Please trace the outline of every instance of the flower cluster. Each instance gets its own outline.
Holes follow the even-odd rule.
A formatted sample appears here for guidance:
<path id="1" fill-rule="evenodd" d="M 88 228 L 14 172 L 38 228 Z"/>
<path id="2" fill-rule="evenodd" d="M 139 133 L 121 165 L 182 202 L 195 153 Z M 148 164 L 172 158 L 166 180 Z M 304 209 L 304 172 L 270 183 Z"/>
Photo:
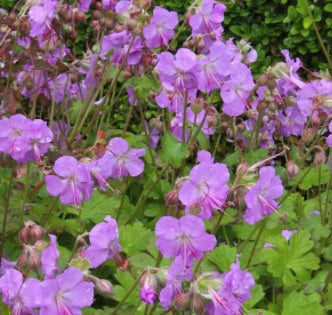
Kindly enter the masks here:
<path id="1" fill-rule="evenodd" d="M 123 138 L 114 138 L 109 142 L 108 149 L 102 157 L 87 164 L 77 161 L 73 156 L 63 156 L 57 159 L 54 165 L 53 169 L 56 175 L 47 175 L 45 179 L 47 190 L 53 196 L 59 196 L 62 204 L 72 204 L 77 205 L 81 204 L 83 200 L 89 200 L 91 196 L 94 186 L 94 179 L 104 192 L 106 186 L 110 187 L 107 182 L 108 177 L 117 178 L 129 176 L 138 176 L 144 171 L 144 162 L 138 158 L 145 154 L 145 149 L 128 149 L 128 144 Z"/>
<path id="2" fill-rule="evenodd" d="M 8 154 L 19 163 L 25 163 L 34 160 L 40 164 L 41 162 L 41 156 L 47 152 L 53 137 L 53 133 L 47 126 L 46 122 L 40 119 L 31 120 L 20 114 L 16 114 L 8 118 L 4 118 L 0 120 L 0 152 L 6 153 Z"/>

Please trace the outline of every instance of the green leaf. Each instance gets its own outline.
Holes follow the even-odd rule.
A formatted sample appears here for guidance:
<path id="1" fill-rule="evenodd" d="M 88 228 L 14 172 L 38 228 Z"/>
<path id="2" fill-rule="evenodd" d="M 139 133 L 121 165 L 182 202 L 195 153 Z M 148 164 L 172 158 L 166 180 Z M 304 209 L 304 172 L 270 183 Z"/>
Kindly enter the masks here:
<path id="1" fill-rule="evenodd" d="M 293 292 L 286 296 L 283 302 L 283 309 L 281 315 L 293 315 L 297 314 L 306 315 L 319 315 L 323 314 L 323 309 L 320 303 L 320 295 L 316 293 L 311 294 L 306 296 L 303 292 Z"/>
<path id="2" fill-rule="evenodd" d="M 212 251 L 207 254 L 207 259 L 218 267 L 220 271 L 224 271 L 229 270 L 230 265 L 235 262 L 236 258 L 236 248 L 228 246 L 229 245 L 220 245 Z"/>
<path id="3" fill-rule="evenodd" d="M 250 294 L 251 292 L 251 297 L 247 302 L 246 300 L 245 305 L 244 303 L 245 308 L 250 309 L 256 305 L 264 296 L 265 294 L 261 285 L 256 285 L 255 287 L 251 289 Z"/>
<path id="4" fill-rule="evenodd" d="M 151 91 L 156 91 L 159 87 L 159 82 L 155 77 L 146 75 L 141 77 L 136 77 L 134 81 L 134 90 L 137 97 L 137 98 L 145 100 L 149 95 Z"/>
<path id="5" fill-rule="evenodd" d="M 303 25 L 304 29 L 308 29 L 311 25 L 312 24 L 312 20 L 311 20 L 310 16 L 306 16 L 303 20 Z"/>
<path id="6" fill-rule="evenodd" d="M 151 238 L 153 234 L 153 232 L 145 228 L 141 222 L 136 222 L 132 225 L 124 225 L 119 228 L 119 235 L 120 233 L 119 241 L 122 246 L 122 251 L 126 253 L 129 257 L 133 255 L 141 252 L 146 246 L 148 242 Z"/>
<path id="7" fill-rule="evenodd" d="M 98 223 L 104 221 L 105 216 L 110 215 L 115 218 L 117 210 L 120 205 L 120 201 L 119 196 L 108 196 L 97 191 L 95 191 L 92 195 L 91 199 L 83 204 L 81 211 L 81 215 L 80 219 L 84 221 L 90 220 L 94 223 Z"/>
<path id="8" fill-rule="evenodd" d="M 324 6 L 324 11 L 328 12 L 332 12 L 332 3 L 328 4 Z"/>
<path id="9" fill-rule="evenodd" d="M 248 152 L 245 156 L 246 161 L 247 161 L 250 166 L 262 160 L 263 160 L 268 157 L 268 151 L 265 149 L 261 149 L 263 148 L 256 150 L 252 152 Z"/>
<path id="10" fill-rule="evenodd" d="M 178 141 L 172 134 L 168 133 L 163 138 L 161 142 L 161 147 L 160 156 L 161 160 L 165 165 L 169 164 L 177 168 L 181 166 L 182 160 L 188 157 L 189 155 L 189 151 L 186 144 L 184 144 Z"/>
<path id="11" fill-rule="evenodd" d="M 307 282 L 307 283 L 304 288 L 304 292 L 305 294 L 309 294 L 315 292 L 322 292 L 323 288 L 324 290 L 326 278 L 328 274 L 328 271 L 324 270 L 326 271 L 320 271 L 314 278 Z"/>
<path id="12" fill-rule="evenodd" d="M 303 283 L 309 279 L 310 275 L 308 270 L 317 270 L 319 267 L 319 258 L 311 252 L 309 252 L 313 246 L 313 241 L 311 241 L 309 232 L 305 230 L 298 233 L 294 233 L 291 237 L 288 243 L 284 237 L 280 235 L 269 238 L 265 241 L 274 245 L 274 248 L 266 248 L 262 249 L 262 255 L 260 259 L 268 264 L 268 271 L 272 273 L 276 277 L 281 278 L 286 287 L 293 287 L 297 285 L 298 281 Z"/>

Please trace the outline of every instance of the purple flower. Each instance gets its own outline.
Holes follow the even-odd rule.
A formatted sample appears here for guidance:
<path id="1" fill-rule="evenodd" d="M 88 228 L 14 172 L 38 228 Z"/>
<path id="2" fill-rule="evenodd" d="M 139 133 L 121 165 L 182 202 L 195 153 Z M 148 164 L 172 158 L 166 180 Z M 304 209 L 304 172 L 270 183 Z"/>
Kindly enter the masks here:
<path id="1" fill-rule="evenodd" d="M 22 137 L 23 139 L 27 127 L 29 123 L 29 119 L 19 113 L 8 118 L 4 118 L 0 120 L 0 152 L 6 153 L 11 155 L 15 159 L 21 155 L 21 148 L 16 144 Z"/>
<path id="2" fill-rule="evenodd" d="M 7 118 L 3 118 L 0 122 L 0 151 L 8 154 L 18 162 L 27 162 L 35 159 L 38 163 L 41 163 L 41 155 L 46 153 L 53 138 L 53 134 L 44 121 L 39 119 L 31 121 L 21 114 L 17 114 Z"/>
<path id="3" fill-rule="evenodd" d="M 182 258 L 178 256 L 172 263 L 168 271 L 168 279 L 166 285 L 160 292 L 159 299 L 161 304 L 165 310 L 169 309 L 176 295 L 183 293 L 182 286 L 182 282 L 185 280 L 191 280 L 193 276 L 193 273 L 191 269 L 193 263 L 185 264 Z"/>
<path id="4" fill-rule="evenodd" d="M 119 234 L 117 225 L 116 220 L 109 216 L 105 216 L 105 221 L 94 226 L 89 235 L 90 245 L 84 252 L 84 257 L 89 259 L 91 268 L 95 268 L 99 266 L 107 260 L 112 258 L 121 250 L 121 246 L 118 242 Z"/>
<path id="5" fill-rule="evenodd" d="M 129 175 L 133 177 L 142 174 L 144 169 L 144 162 L 138 158 L 145 155 L 145 149 L 134 149 L 136 148 L 129 149 L 127 141 L 121 138 L 117 137 L 111 140 L 108 145 L 108 149 L 112 156 L 111 163 L 109 166 L 112 171 L 112 177 L 117 178 L 129 176 Z"/>
<path id="6" fill-rule="evenodd" d="M 291 239 L 292 234 L 299 232 L 296 230 L 282 230 L 281 235 L 282 233 L 283 238 L 284 236 L 286 240 L 289 241 L 290 237 Z"/>
<path id="7" fill-rule="evenodd" d="M 20 152 L 17 153 L 15 157 L 20 162 L 27 162 L 33 160 L 41 164 L 41 155 L 45 154 L 48 150 L 50 143 L 53 139 L 53 134 L 51 130 L 47 126 L 46 122 L 40 119 L 36 119 L 28 122 L 24 136 L 17 139 L 16 145 L 20 148 Z"/>
<path id="8" fill-rule="evenodd" d="M 232 51 L 227 51 L 228 46 L 220 41 L 216 41 L 210 48 L 210 53 L 205 57 L 199 60 L 199 68 L 198 87 L 201 91 L 205 92 L 209 92 L 215 89 L 222 89 L 222 83 L 225 79 L 227 75 L 229 75 L 231 66 L 231 62 L 233 55 Z"/>
<path id="9" fill-rule="evenodd" d="M 285 115 L 279 112 L 279 118 L 282 125 L 280 129 L 280 132 L 283 136 L 288 137 L 291 135 L 295 135 L 296 136 L 301 135 L 302 132 L 304 128 L 305 122 L 306 124 L 306 119 L 301 113 L 297 105 L 292 107 L 287 107 L 285 110 Z"/>
<path id="10" fill-rule="evenodd" d="M 126 31 L 122 31 L 117 33 L 112 33 L 108 35 L 104 36 L 101 46 L 100 54 L 104 54 L 112 50 L 113 52 L 111 59 L 111 61 L 118 64 L 122 62 L 129 48 L 129 42 L 131 41 L 132 35 Z M 130 49 L 126 63 L 128 65 L 134 65 L 138 63 L 141 59 L 143 46 L 142 41 L 140 37 L 136 37 Z"/>
<path id="11" fill-rule="evenodd" d="M 12 309 L 10 314 L 20 315 L 37 314 L 33 310 L 28 304 L 28 297 L 26 293 L 30 290 L 29 284 L 36 279 L 28 279 L 23 285 L 23 278 L 22 273 L 15 269 L 7 269 L 5 274 L 0 278 L 0 291 L 2 295 L 2 300 L 5 304 L 9 305 Z"/>
<path id="12" fill-rule="evenodd" d="M 192 35 L 211 33 L 212 32 L 219 35 L 222 33 L 222 28 L 221 23 L 224 19 L 224 13 L 226 9 L 225 5 L 221 3 L 216 4 L 214 0 L 203 0 L 202 5 L 199 11 L 191 17 L 189 23 L 192 29 Z"/>
<path id="13" fill-rule="evenodd" d="M 6 270 L 14 268 L 14 267 L 16 263 L 6 259 L 5 258 L 1 258 L 1 259 L 0 276 L 4 275 L 6 271 Z"/>
<path id="14" fill-rule="evenodd" d="M 167 258 L 180 256 L 184 260 L 184 264 L 186 265 L 191 262 L 193 258 L 198 260 L 202 258 L 204 252 L 212 250 L 216 244 L 216 239 L 214 235 L 206 234 L 203 221 L 198 217 L 191 215 L 187 215 L 179 219 L 169 216 L 164 216 L 156 223 L 155 232 L 158 238 L 156 242 L 156 245 L 162 254 Z"/>
<path id="15" fill-rule="evenodd" d="M 249 91 L 254 88 L 255 85 L 249 68 L 243 64 L 239 63 L 231 68 L 230 78 L 224 84 L 220 92 L 220 94 L 224 102 L 223 108 L 223 112 L 230 116 L 238 116 L 245 112 L 247 106 L 247 99 L 249 96 Z"/>
<path id="16" fill-rule="evenodd" d="M 92 0 L 80 0 L 78 4 L 78 9 L 82 11 L 83 12 L 88 12 L 90 7 L 91 3 Z"/>
<path id="17" fill-rule="evenodd" d="M 201 163 L 201 164 L 194 166 L 190 173 L 189 180 L 183 184 L 179 191 L 179 199 L 186 207 L 186 213 L 191 213 L 191 210 L 197 208 L 200 210 L 198 216 L 203 219 L 210 219 L 213 215 L 214 209 L 220 209 L 226 199 L 228 191 L 227 183 L 229 179 L 229 173 L 227 168 L 224 164 L 218 163 L 214 164 L 208 163 Z"/>
<path id="18" fill-rule="evenodd" d="M 168 108 L 169 111 L 174 113 L 179 114 L 183 113 L 184 99 L 184 95 L 183 91 L 175 90 L 177 89 L 172 89 L 172 91 L 163 90 L 159 95 L 157 95 L 155 99 L 158 106 L 162 108 Z M 197 90 L 195 89 L 189 89 L 191 90 L 187 90 L 187 103 L 191 104 L 196 97 Z"/>
<path id="19" fill-rule="evenodd" d="M 153 12 L 153 16 L 150 22 L 150 24 L 143 29 L 143 33 L 146 40 L 147 47 L 151 49 L 160 47 L 168 44 L 170 39 L 174 36 L 174 29 L 178 23 L 178 18 L 176 12 L 170 12 L 162 7 L 156 6 Z"/>
<path id="20" fill-rule="evenodd" d="M 113 158 L 111 154 L 109 152 L 105 152 L 105 153 L 102 158 L 96 160 L 89 163 L 87 167 L 88 167 L 92 176 L 97 182 L 99 186 L 102 191 L 106 191 L 105 187 L 110 187 L 106 180 L 112 176 L 112 169 L 110 166 L 112 163 Z"/>
<path id="21" fill-rule="evenodd" d="M 140 299 L 149 305 L 153 304 L 155 300 L 155 290 L 156 282 L 155 277 L 151 274 L 150 270 L 147 270 L 140 282 L 141 287 L 140 292 Z"/>
<path id="22" fill-rule="evenodd" d="M 114 10 L 114 9 L 116 5 L 117 0 L 102 0 L 102 3 L 105 8 L 110 10 Z"/>
<path id="23" fill-rule="evenodd" d="M 332 82 L 323 79 L 319 81 L 312 81 L 306 84 L 298 91 L 297 96 L 297 103 L 300 110 L 303 116 L 307 117 L 311 115 L 315 111 L 321 110 L 328 115 L 332 114 Z"/>
<path id="24" fill-rule="evenodd" d="M 59 251 L 57 247 L 56 240 L 57 239 L 55 235 L 53 235 L 49 234 L 50 242 L 48 248 L 44 249 L 41 253 L 42 270 L 46 278 L 54 278 L 56 274 L 59 270 L 58 264 L 59 258 Z"/>
<path id="25" fill-rule="evenodd" d="M 327 145 L 330 147 L 332 147 L 332 121 L 330 121 L 329 126 L 329 132 L 331 133 L 326 139 Z"/>
<path id="26" fill-rule="evenodd" d="M 246 194 L 244 199 L 246 203 L 247 207 L 246 211 L 243 217 L 245 221 L 249 224 L 253 224 L 259 221 L 262 216 L 267 216 L 274 211 L 275 211 L 278 206 L 277 202 L 274 200 L 281 196 L 283 192 L 283 188 L 282 183 L 279 176 L 275 176 L 275 169 L 271 166 L 260 168 L 259 174 L 259 178 L 257 182 Z"/>
<path id="27" fill-rule="evenodd" d="M 201 150 L 197 152 L 197 161 L 200 163 L 205 163 L 212 164 L 214 163 L 214 159 L 209 151 L 203 150 Z"/>
<path id="28" fill-rule="evenodd" d="M 208 305 L 208 310 L 211 315 L 232 315 L 241 314 L 242 305 L 246 301 L 251 298 L 250 290 L 255 286 L 255 282 L 251 274 L 246 270 L 241 270 L 240 265 L 238 260 L 237 262 L 231 265 L 231 270 L 223 275 L 224 281 L 221 289 L 217 292 L 211 289 L 212 298 L 213 302 Z"/>
<path id="29" fill-rule="evenodd" d="M 70 267 L 64 271 L 64 272 L 53 279 L 48 279 L 41 282 L 35 279 L 33 290 L 27 294 L 29 297 L 29 304 L 36 308 L 40 308 L 40 315 L 73 314 L 77 315 L 81 314 L 81 308 L 89 306 L 93 303 L 93 298 L 94 294 L 93 290 L 94 286 L 91 282 L 87 282 L 83 281 L 83 274 L 81 270 L 74 267 Z"/>
<path id="30" fill-rule="evenodd" d="M 35 37 L 40 35 L 51 28 L 51 23 L 54 18 L 56 14 L 56 8 L 58 1 L 56 0 L 40 0 L 37 5 L 32 6 L 28 14 L 30 23 L 31 23 L 30 36 Z"/>
<path id="31" fill-rule="evenodd" d="M 170 90 L 177 89 L 181 91 L 188 89 L 193 89 L 197 88 L 197 70 L 198 66 L 197 57 L 193 52 L 188 49 L 184 48 L 180 48 L 176 53 L 175 58 L 171 53 L 167 52 L 163 52 L 158 55 L 158 63 L 156 68 L 159 72 L 161 81 L 164 88 Z"/>
<path id="32" fill-rule="evenodd" d="M 83 199 L 87 201 L 91 196 L 93 186 L 90 175 L 89 171 L 86 165 L 78 162 L 74 157 L 70 156 L 65 156 L 58 158 L 55 162 L 53 169 L 58 176 L 50 175 L 46 176 L 45 179 L 47 191 L 53 196 L 60 196 L 60 199 L 63 204 L 71 204 L 78 205 L 82 203 Z"/>

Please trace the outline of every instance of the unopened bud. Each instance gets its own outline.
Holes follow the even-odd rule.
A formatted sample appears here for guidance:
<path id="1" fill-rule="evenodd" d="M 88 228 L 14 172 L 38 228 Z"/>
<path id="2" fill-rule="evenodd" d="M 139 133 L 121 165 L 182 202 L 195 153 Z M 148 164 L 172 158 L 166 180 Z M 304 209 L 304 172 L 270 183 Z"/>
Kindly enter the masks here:
<path id="1" fill-rule="evenodd" d="M 321 165 L 325 163 L 326 159 L 326 155 L 323 149 L 319 150 L 319 151 L 315 153 L 314 159 L 314 163 L 317 165 Z"/>
<path id="2" fill-rule="evenodd" d="M 97 10 L 93 12 L 92 15 L 92 19 L 94 20 L 98 20 L 102 18 L 103 17 L 103 13 L 101 11 Z"/>
<path id="3" fill-rule="evenodd" d="M 197 46 L 198 49 L 200 50 L 204 49 L 205 45 L 204 40 L 201 38 L 198 43 Z"/>
<path id="4" fill-rule="evenodd" d="M 113 295 L 113 287 L 111 282 L 105 279 L 98 279 L 93 283 L 95 284 L 95 288 L 99 294 L 100 294 L 105 297 L 109 297 Z"/>
<path id="5" fill-rule="evenodd" d="M 127 270 L 130 266 L 130 261 L 125 258 L 121 253 L 117 252 L 114 257 L 114 261 L 121 271 L 123 271 Z"/>
<path id="6" fill-rule="evenodd" d="M 205 306 L 203 302 L 201 297 L 197 294 L 193 294 L 193 297 L 191 302 L 192 304 L 192 309 L 194 313 L 198 315 L 202 315 L 205 314 Z"/>
<path id="7" fill-rule="evenodd" d="M 209 117 L 208 120 L 208 127 L 211 128 L 216 127 L 218 124 L 218 117 L 217 115 L 213 115 Z"/>
<path id="8" fill-rule="evenodd" d="M 148 269 L 141 278 L 140 283 L 141 288 L 140 293 L 140 299 L 146 303 L 146 304 L 150 305 L 154 303 L 156 297 L 155 294 L 155 289 L 157 281 L 155 276 L 151 274 L 150 270 Z"/>
<path id="9" fill-rule="evenodd" d="M 44 236 L 44 231 L 41 226 L 37 225 L 35 222 L 31 221 L 28 221 L 24 223 L 24 228 L 21 229 L 19 233 L 19 238 L 22 243 L 29 243 L 30 241 L 34 241 L 42 239 Z"/>
<path id="10" fill-rule="evenodd" d="M 191 106 L 191 110 L 192 110 L 194 114 L 196 114 L 200 113 L 203 108 L 204 104 L 204 99 L 201 97 L 199 97 L 194 100 L 194 102 L 189 106 Z"/>
<path id="11" fill-rule="evenodd" d="M 287 173 L 291 178 L 296 176 L 297 175 L 299 171 L 299 167 L 291 160 L 288 160 L 286 163 L 286 167 Z"/>
<path id="12" fill-rule="evenodd" d="M 246 173 L 249 168 L 249 164 L 245 161 L 244 161 L 240 163 L 237 168 L 236 171 L 237 176 L 241 177 Z"/>
<path id="13" fill-rule="evenodd" d="M 122 25 L 118 24 L 115 25 L 113 30 L 115 31 L 113 32 L 118 32 L 116 33 L 123 31 L 124 27 Z"/>
<path id="14" fill-rule="evenodd" d="M 137 24 L 136 20 L 135 20 L 132 18 L 131 18 L 126 21 L 126 25 L 125 25 L 127 30 L 131 31 L 132 30 L 137 26 Z"/>
<path id="15" fill-rule="evenodd" d="M 21 270 L 28 270 L 33 269 L 31 270 L 38 271 L 41 267 L 41 257 L 40 253 L 36 248 L 34 245 L 24 245 L 23 252 L 21 256 L 17 259 L 16 266 Z"/>
<path id="16" fill-rule="evenodd" d="M 302 138 L 305 144 L 307 145 L 311 144 L 311 143 L 313 140 L 316 134 L 316 132 L 314 128 L 308 128 L 304 130 L 302 134 Z"/>
<path id="17" fill-rule="evenodd" d="M 178 194 L 178 190 L 175 189 L 167 193 L 166 200 L 166 204 L 169 205 L 177 205 L 179 202 Z"/>
<path id="18" fill-rule="evenodd" d="M 190 305 L 191 299 L 191 295 L 190 297 L 189 293 L 181 293 L 177 295 L 176 295 L 175 299 L 175 303 L 174 303 L 176 308 L 183 311 L 188 309 Z"/>
<path id="19" fill-rule="evenodd" d="M 193 215 L 197 215 L 202 212 L 200 211 L 202 210 L 200 205 L 198 204 L 193 204 L 195 205 L 191 205 L 189 208 L 189 213 Z"/>
<path id="20" fill-rule="evenodd" d="M 192 15 L 191 12 L 187 11 L 184 16 L 186 23 L 189 24 L 189 21 Z"/>
<path id="21" fill-rule="evenodd" d="M 261 86 L 265 86 L 267 83 L 267 76 L 264 74 L 260 76 L 257 81 L 257 84 Z"/>
<path id="22" fill-rule="evenodd" d="M 76 23 L 83 22 L 87 19 L 86 18 L 85 14 L 81 11 L 75 8 L 74 10 L 73 8 L 73 16 L 74 20 Z"/>

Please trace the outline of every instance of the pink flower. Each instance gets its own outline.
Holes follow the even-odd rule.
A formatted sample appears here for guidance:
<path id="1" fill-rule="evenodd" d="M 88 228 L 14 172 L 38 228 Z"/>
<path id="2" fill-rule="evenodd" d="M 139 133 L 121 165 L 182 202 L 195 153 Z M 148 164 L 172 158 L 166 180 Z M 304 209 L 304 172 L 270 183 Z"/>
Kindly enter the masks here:
<path id="1" fill-rule="evenodd" d="M 144 162 L 138 158 L 145 155 L 145 149 L 138 149 L 134 148 L 130 149 L 129 148 L 127 141 L 118 137 L 111 140 L 108 145 L 108 149 L 112 156 L 109 167 L 112 171 L 111 177 L 117 178 L 131 176 L 133 177 L 142 174 L 144 169 Z"/>
<path id="2" fill-rule="evenodd" d="M 199 208 L 198 216 L 203 219 L 210 219 L 213 215 L 215 209 L 220 209 L 226 199 L 228 191 L 227 183 L 229 179 L 229 175 L 226 165 L 219 163 L 214 164 L 210 163 L 202 163 L 193 167 L 191 171 L 189 180 L 183 184 L 179 191 L 179 199 L 186 207 L 186 213 L 191 213 L 192 209 Z"/>
<path id="3" fill-rule="evenodd" d="M 203 221 L 198 217 L 191 215 L 187 215 L 179 219 L 169 216 L 164 216 L 156 223 L 155 232 L 158 238 L 156 242 L 156 245 L 162 254 L 167 258 L 180 256 L 184 261 L 185 266 L 194 258 L 198 260 L 202 258 L 204 252 L 212 250 L 216 244 L 216 240 L 215 236 L 206 233 Z"/>

